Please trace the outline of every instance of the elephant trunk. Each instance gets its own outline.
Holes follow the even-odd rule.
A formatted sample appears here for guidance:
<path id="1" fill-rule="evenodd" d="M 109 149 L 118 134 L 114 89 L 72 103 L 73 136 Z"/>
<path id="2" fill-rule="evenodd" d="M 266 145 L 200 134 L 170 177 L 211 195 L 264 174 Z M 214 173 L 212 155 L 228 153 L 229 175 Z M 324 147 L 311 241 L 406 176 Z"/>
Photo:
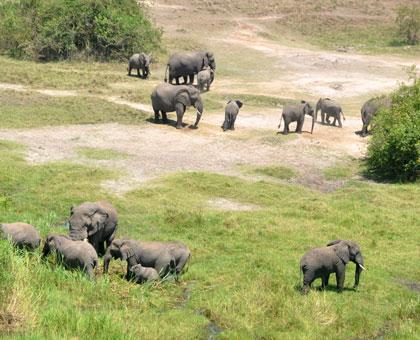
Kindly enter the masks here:
<path id="1" fill-rule="evenodd" d="M 318 110 L 315 110 L 312 114 L 312 121 L 311 134 L 313 133 L 314 125 L 317 118 L 317 114 Z"/>
<path id="2" fill-rule="evenodd" d="M 166 83 L 168 80 L 167 76 L 169 67 L 169 65 L 168 63 L 165 71 L 165 75 L 164 82 Z"/>
<path id="3" fill-rule="evenodd" d="M 357 255 L 355 261 L 356 265 L 355 276 L 355 280 L 354 287 L 357 287 L 359 283 L 360 275 L 362 271 L 363 270 L 365 269 L 363 261 L 363 258 L 361 254 Z"/>
<path id="4" fill-rule="evenodd" d="M 108 273 L 109 265 L 110 262 L 112 258 L 112 256 L 110 252 L 110 248 L 109 246 L 104 256 L 104 262 L 103 273 Z"/>
<path id="5" fill-rule="evenodd" d="M 196 120 L 194 126 L 194 127 L 198 127 L 198 124 L 200 120 L 204 109 L 203 107 L 203 103 L 201 99 L 198 99 L 195 104 L 194 106 L 197 110 L 197 115 Z"/>
<path id="6" fill-rule="evenodd" d="M 49 255 L 51 251 L 51 249 L 48 243 L 46 242 L 44 245 L 42 252 L 42 256 L 41 257 L 43 258 Z"/>
<path id="7" fill-rule="evenodd" d="M 83 227 L 76 227 L 71 225 L 71 223 L 70 222 L 69 231 L 69 236 L 71 240 L 84 240 L 88 238 L 87 228 Z"/>

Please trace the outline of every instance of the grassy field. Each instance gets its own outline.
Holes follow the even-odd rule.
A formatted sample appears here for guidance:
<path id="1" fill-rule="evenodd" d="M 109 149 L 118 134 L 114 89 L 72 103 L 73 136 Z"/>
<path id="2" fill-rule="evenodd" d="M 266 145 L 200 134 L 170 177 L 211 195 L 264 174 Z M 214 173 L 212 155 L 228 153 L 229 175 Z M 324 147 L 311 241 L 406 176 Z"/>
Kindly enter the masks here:
<path id="1" fill-rule="evenodd" d="M 49 231 L 65 232 L 62 226 L 72 204 L 105 197 L 115 204 L 120 213 L 119 234 L 143 240 L 181 240 L 190 246 L 193 256 L 189 269 L 178 285 L 172 281 L 152 286 L 140 286 L 125 282 L 121 277 L 125 268 L 122 263 L 112 262 L 110 276 L 98 275 L 96 282 L 90 282 L 77 272 L 68 272 L 40 260 L 39 251 L 32 254 L 16 252 L 4 241 L 0 243 L 1 262 L 0 327 L 2 334 L 14 337 L 57 338 L 140 338 L 204 338 L 218 333 L 223 338 L 328 338 L 370 338 L 379 336 L 413 338 L 420 332 L 420 303 L 417 291 L 420 279 L 418 264 L 419 220 L 419 184 L 375 184 L 356 180 L 332 194 L 324 194 L 297 186 L 269 184 L 263 181 L 252 183 L 231 177 L 202 173 L 176 174 L 155 182 L 153 186 L 133 191 L 122 197 L 115 197 L 100 189 L 98 181 L 116 176 L 101 170 L 67 164 L 28 165 L 22 158 L 22 147 L 8 142 L 0 142 L 0 182 L 0 214 L 3 221 L 21 220 L 35 224 L 44 236 Z M 360 242 L 368 270 L 362 274 L 361 285 L 357 291 L 352 291 L 354 265 L 349 264 L 344 294 L 336 294 L 333 279 L 325 293 L 313 289 L 309 296 L 300 296 L 301 277 L 298 266 L 301 255 L 311 247 L 320 246 L 335 238 L 352 239 Z M 259 206 L 259 210 L 244 212 L 217 212 L 207 206 L 207 200 L 218 197 Z"/>

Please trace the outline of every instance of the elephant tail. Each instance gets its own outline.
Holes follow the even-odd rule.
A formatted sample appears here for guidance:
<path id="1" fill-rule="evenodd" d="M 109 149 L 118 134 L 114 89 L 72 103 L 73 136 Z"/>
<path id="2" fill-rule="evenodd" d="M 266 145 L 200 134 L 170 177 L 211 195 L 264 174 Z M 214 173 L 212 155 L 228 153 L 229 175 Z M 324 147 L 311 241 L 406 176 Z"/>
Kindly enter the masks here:
<path id="1" fill-rule="evenodd" d="M 169 62 L 166 67 L 165 74 L 164 82 L 167 82 L 168 81 L 168 77 L 167 77 L 169 66 Z"/>
<path id="2" fill-rule="evenodd" d="M 278 130 L 280 130 L 281 126 L 281 121 L 282 123 L 283 115 L 282 117 L 281 115 L 280 120 L 278 127 Z"/>
<path id="3" fill-rule="evenodd" d="M 347 120 L 346 119 L 342 110 L 341 109 L 341 113 L 343 117 L 343 120 Z"/>

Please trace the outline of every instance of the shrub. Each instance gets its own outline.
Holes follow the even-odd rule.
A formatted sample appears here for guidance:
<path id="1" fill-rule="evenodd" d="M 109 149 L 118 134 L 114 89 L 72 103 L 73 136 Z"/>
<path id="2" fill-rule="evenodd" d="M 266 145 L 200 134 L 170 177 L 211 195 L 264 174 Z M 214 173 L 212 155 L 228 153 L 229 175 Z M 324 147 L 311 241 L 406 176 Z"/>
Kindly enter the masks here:
<path id="1" fill-rule="evenodd" d="M 374 117 L 375 127 L 373 131 L 373 135 L 368 147 L 368 170 L 374 175 L 379 178 L 401 181 L 415 180 L 420 170 L 420 81 L 418 78 L 412 86 L 402 85 L 392 96 L 392 107 L 388 110 L 382 110 Z"/>
<path id="2" fill-rule="evenodd" d="M 401 37 L 405 42 L 409 44 L 414 45 L 418 43 L 420 39 L 420 7 L 415 5 L 410 6 L 406 5 L 400 5 L 397 10 L 397 14 L 396 23 L 398 27 L 398 32 Z"/>
<path id="3" fill-rule="evenodd" d="M 23 0 L 9 1 L 5 0 L 0 3 L 0 52 L 16 58 L 24 58 L 49 60 L 93 57 L 100 60 L 119 59 L 125 59 L 134 52 L 155 50 L 159 48 L 161 37 L 161 30 L 154 27 L 136 0 Z"/>

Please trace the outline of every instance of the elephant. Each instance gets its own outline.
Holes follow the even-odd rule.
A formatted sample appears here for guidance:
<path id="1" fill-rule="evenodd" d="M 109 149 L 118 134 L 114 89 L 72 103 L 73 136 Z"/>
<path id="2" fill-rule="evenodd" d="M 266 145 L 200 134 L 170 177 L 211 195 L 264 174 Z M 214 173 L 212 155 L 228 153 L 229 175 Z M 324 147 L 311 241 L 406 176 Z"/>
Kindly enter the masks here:
<path id="1" fill-rule="evenodd" d="M 391 107 L 391 99 L 387 96 L 382 96 L 380 97 L 376 97 L 372 98 L 365 102 L 361 109 L 361 117 L 363 125 L 360 135 L 364 138 L 368 133 L 368 127 L 371 121 L 374 116 L 379 110 L 384 108 L 386 109 Z"/>
<path id="2" fill-rule="evenodd" d="M 107 201 L 100 201 L 98 202 L 86 202 L 76 207 L 71 207 L 70 211 L 69 226 L 69 235 L 72 240 L 83 240 L 87 239 L 93 246 L 100 257 L 105 253 L 104 241 L 108 247 L 113 240 L 117 229 L 118 217 L 116 209 Z"/>
<path id="3" fill-rule="evenodd" d="M 315 120 L 315 116 L 314 111 L 308 102 L 302 100 L 300 104 L 296 105 L 290 105 L 283 108 L 282 116 L 281 116 L 279 125 L 277 126 L 280 130 L 282 118 L 285 124 L 283 134 L 289 134 L 289 124 L 295 121 L 297 122 L 296 133 L 302 133 L 302 129 L 304 122 L 305 114 L 313 117 L 312 122 L 311 135 L 313 131 Z"/>
<path id="4" fill-rule="evenodd" d="M 155 268 L 148 267 L 144 267 L 140 264 L 139 264 L 132 266 L 130 269 L 131 276 L 133 281 L 139 284 L 147 282 L 150 282 L 158 280 L 160 278 L 158 273 Z"/>
<path id="5" fill-rule="evenodd" d="M 65 268 L 70 269 L 80 269 L 88 275 L 90 279 L 94 279 L 94 270 L 98 265 L 98 257 L 97 253 L 92 245 L 85 241 L 75 241 L 64 235 L 53 234 L 49 234 L 46 238 L 42 254 L 43 258 L 47 257 L 50 253 L 54 252 L 57 254 L 57 258 L 60 263 L 64 264 Z"/>
<path id="6" fill-rule="evenodd" d="M 197 74 L 197 82 L 198 86 L 197 87 L 201 90 L 199 91 L 204 91 L 205 88 L 207 92 L 210 90 L 210 87 L 214 80 L 214 71 L 208 66 L 207 66 Z"/>
<path id="7" fill-rule="evenodd" d="M 167 112 L 172 112 L 176 111 L 177 119 L 176 128 L 179 129 L 183 128 L 182 121 L 187 106 L 194 106 L 197 111 L 196 121 L 192 128 L 197 128 L 203 112 L 203 102 L 199 90 L 192 86 L 186 85 L 177 85 L 179 86 L 163 83 L 157 86 L 156 86 L 151 95 L 152 106 L 155 114 L 155 122 L 159 122 L 159 112 L 162 112 L 162 119 L 165 124 L 168 121 L 167 116 Z"/>
<path id="8" fill-rule="evenodd" d="M 15 223 L 5 224 L 0 224 L 0 231 L 5 239 L 10 239 L 13 244 L 17 247 L 22 249 L 33 250 L 39 247 L 41 240 L 40 234 L 37 229 L 33 226 L 29 224 L 18 222 Z"/>
<path id="9" fill-rule="evenodd" d="M 243 103 L 239 100 L 229 100 L 225 108 L 225 118 L 224 122 L 221 127 L 223 131 L 230 130 L 235 130 L 234 126 L 239 110 L 243 105 Z"/>
<path id="10" fill-rule="evenodd" d="M 341 115 L 343 116 L 343 120 L 345 120 L 345 117 L 342 110 L 341 106 L 337 103 L 329 98 L 320 98 L 317 103 L 316 105 L 315 116 L 315 120 L 316 122 L 318 112 L 320 109 L 321 113 L 321 116 L 322 124 L 325 124 L 325 116 L 326 114 L 326 119 L 328 126 L 330 123 L 329 119 L 331 116 L 334 118 L 333 125 L 336 126 L 336 121 L 338 120 L 339 127 L 342 128 Z"/>
<path id="11" fill-rule="evenodd" d="M 130 57 L 127 70 L 128 70 L 128 75 L 131 76 L 131 70 L 133 69 L 137 69 L 137 73 L 138 77 L 141 77 L 145 79 L 150 75 L 150 67 L 151 55 L 145 54 L 146 53 L 141 53 L 139 54 L 134 54 Z M 142 71 L 142 76 L 140 73 L 140 68 Z"/>
<path id="12" fill-rule="evenodd" d="M 183 77 L 185 85 L 187 83 L 187 79 L 189 76 L 189 83 L 192 84 L 194 83 L 194 75 L 201 71 L 204 67 L 209 66 L 214 72 L 216 69 L 216 65 L 213 53 L 211 52 L 202 51 L 200 52 L 192 52 L 176 53 L 171 55 L 167 64 L 164 81 L 167 82 L 168 80 L 168 70 L 169 72 L 169 83 L 172 84 L 174 78 L 176 81 L 176 85 L 179 85 L 179 77 Z"/>
<path id="13" fill-rule="evenodd" d="M 303 284 L 302 293 L 306 294 L 309 290 L 310 286 L 315 279 L 320 278 L 322 279 L 322 289 L 324 289 L 328 284 L 330 273 L 336 273 L 337 286 L 338 292 L 341 293 L 344 285 L 345 273 L 346 266 L 349 261 L 356 263 L 355 280 L 354 289 L 358 286 L 361 271 L 365 269 L 363 257 L 359 245 L 353 241 L 341 240 L 336 240 L 328 243 L 327 247 L 315 248 L 307 252 L 302 258 L 300 262 L 300 267 L 304 277 L 303 280 Z"/>
<path id="14" fill-rule="evenodd" d="M 145 267 L 152 267 L 159 273 L 160 277 L 166 276 L 169 272 L 173 272 L 177 275 L 181 274 L 191 255 L 190 251 L 187 246 L 180 242 L 146 242 L 138 241 L 126 238 L 115 239 L 107 249 L 104 259 L 104 273 L 107 273 L 109 269 L 109 264 L 112 258 L 127 261 L 127 269 L 126 278 L 130 279 L 130 268 L 137 264 L 140 264 Z"/>

